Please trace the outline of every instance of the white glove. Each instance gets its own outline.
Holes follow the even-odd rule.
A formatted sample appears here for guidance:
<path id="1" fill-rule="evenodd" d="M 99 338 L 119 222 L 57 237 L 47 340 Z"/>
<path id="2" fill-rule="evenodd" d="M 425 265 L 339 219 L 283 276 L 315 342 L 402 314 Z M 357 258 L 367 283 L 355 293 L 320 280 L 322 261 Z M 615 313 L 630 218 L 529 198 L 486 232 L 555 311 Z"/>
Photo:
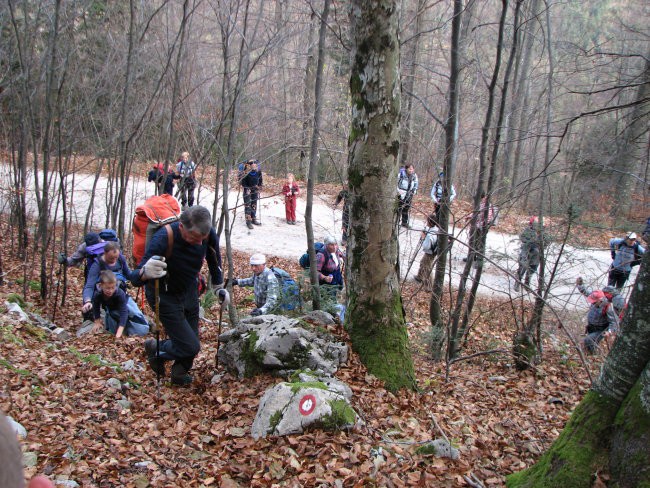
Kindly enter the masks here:
<path id="1" fill-rule="evenodd" d="M 167 264 L 164 257 L 153 256 L 142 266 L 142 272 L 141 277 L 144 281 L 148 280 L 157 279 L 164 277 L 167 273 L 166 268 L 167 268 Z"/>
<path id="2" fill-rule="evenodd" d="M 83 304 L 82 308 L 82 312 L 85 313 L 89 312 L 92 308 L 92 304 L 91 302 L 87 302 Z"/>

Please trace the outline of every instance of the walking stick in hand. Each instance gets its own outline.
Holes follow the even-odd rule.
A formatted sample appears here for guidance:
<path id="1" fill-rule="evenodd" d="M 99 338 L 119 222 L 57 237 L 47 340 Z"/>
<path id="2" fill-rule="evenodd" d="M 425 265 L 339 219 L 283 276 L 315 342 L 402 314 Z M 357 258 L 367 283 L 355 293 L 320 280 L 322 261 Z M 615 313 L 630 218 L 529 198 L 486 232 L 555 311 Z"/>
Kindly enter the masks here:
<path id="1" fill-rule="evenodd" d="M 217 351 L 215 355 L 215 369 L 218 369 L 219 363 L 218 353 L 219 351 L 222 320 L 224 305 L 227 308 L 230 302 L 230 297 L 228 292 L 225 288 L 221 288 L 223 289 L 218 290 L 217 296 L 220 304 L 219 317 L 218 329 L 217 346 Z"/>

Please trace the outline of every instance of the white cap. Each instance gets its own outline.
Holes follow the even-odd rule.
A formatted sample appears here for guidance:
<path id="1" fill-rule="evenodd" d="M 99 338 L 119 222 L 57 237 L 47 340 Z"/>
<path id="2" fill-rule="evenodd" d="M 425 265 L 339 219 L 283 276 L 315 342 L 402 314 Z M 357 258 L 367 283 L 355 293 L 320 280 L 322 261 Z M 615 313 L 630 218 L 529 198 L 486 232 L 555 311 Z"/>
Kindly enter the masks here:
<path id="1" fill-rule="evenodd" d="M 257 254 L 253 254 L 250 258 L 250 265 L 258 265 L 265 264 L 266 262 L 266 256 L 260 253 L 255 253 Z"/>
<path id="2" fill-rule="evenodd" d="M 635 240 L 637 239 L 637 234 L 633 232 L 629 232 L 626 238 L 626 239 L 630 239 Z"/>

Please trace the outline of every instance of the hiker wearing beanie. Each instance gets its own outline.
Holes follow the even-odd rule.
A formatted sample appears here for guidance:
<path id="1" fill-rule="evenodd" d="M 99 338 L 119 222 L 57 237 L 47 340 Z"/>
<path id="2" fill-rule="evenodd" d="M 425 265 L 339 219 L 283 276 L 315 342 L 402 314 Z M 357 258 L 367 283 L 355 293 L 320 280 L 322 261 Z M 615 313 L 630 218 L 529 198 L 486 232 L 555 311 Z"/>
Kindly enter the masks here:
<path id="1" fill-rule="evenodd" d="M 598 345 L 603 339 L 615 336 L 618 332 L 618 318 L 614 308 L 606 298 L 604 292 L 600 290 L 595 290 L 586 299 L 591 305 L 587 314 L 587 319 L 586 336 L 583 341 L 584 348 L 587 352 L 592 354 L 596 352 Z"/>
<path id="2" fill-rule="evenodd" d="M 250 313 L 251 316 L 255 316 L 267 314 L 273 312 L 278 304 L 279 298 L 279 283 L 273 271 L 266 267 L 266 256 L 257 252 L 250 257 L 250 263 L 253 273 L 251 277 L 247 278 L 233 279 L 233 285 L 242 286 L 253 287 L 256 306 Z"/>

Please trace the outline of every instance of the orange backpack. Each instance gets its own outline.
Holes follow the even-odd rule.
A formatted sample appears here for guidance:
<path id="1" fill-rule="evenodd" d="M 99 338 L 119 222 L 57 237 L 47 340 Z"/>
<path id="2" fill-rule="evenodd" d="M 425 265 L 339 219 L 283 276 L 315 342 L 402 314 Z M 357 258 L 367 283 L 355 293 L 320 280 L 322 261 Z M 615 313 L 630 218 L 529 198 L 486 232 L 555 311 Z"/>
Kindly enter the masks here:
<path id="1" fill-rule="evenodd" d="M 132 227 L 133 237 L 133 247 L 132 254 L 136 265 L 140 263 L 145 253 L 146 247 L 154 233 L 163 226 L 170 224 L 179 220 L 181 212 L 180 206 L 178 200 L 171 195 L 167 194 L 150 197 L 141 205 L 136 208 Z"/>

